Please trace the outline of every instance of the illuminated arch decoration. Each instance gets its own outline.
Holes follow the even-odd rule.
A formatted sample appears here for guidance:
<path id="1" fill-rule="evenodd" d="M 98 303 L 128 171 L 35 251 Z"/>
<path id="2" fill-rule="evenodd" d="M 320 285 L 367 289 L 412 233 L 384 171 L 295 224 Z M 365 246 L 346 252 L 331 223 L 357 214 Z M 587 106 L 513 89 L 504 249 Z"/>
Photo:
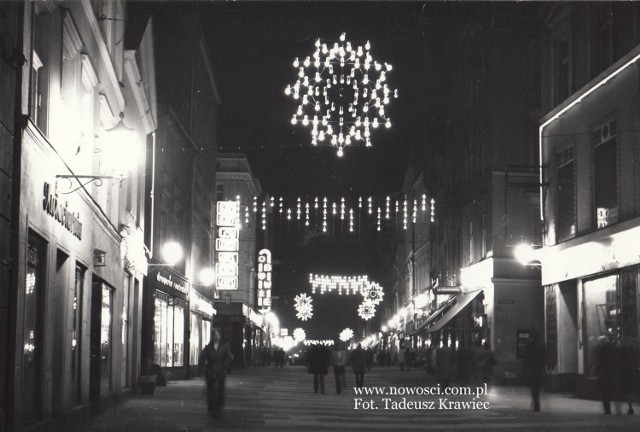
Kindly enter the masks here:
<path id="1" fill-rule="evenodd" d="M 363 141 L 367 147 L 371 147 L 371 130 L 383 125 L 387 128 L 391 128 L 391 121 L 384 110 L 393 98 L 398 98 L 397 90 L 388 86 L 386 74 L 392 70 L 392 65 L 374 60 L 370 53 L 371 45 L 368 40 L 364 45 L 353 44 L 346 40 L 346 34 L 342 33 L 338 41 L 331 43 L 323 42 L 318 38 L 315 43 L 315 52 L 302 60 L 295 58 L 293 66 L 297 74 L 296 83 L 286 86 L 285 95 L 290 96 L 299 103 L 297 110 L 290 121 L 294 126 L 299 122 L 306 127 L 311 127 L 311 143 L 315 146 L 324 141 L 337 148 L 337 156 L 342 157 L 344 148 L 354 141 Z"/>

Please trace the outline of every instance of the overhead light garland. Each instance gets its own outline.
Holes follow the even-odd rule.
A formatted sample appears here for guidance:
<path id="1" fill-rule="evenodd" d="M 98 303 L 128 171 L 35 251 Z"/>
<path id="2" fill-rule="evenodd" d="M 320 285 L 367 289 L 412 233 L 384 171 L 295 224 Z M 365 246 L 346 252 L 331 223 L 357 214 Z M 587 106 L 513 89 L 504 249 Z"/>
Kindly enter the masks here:
<path id="1" fill-rule="evenodd" d="M 301 328 L 296 328 L 293 332 L 293 337 L 296 342 L 301 342 L 305 341 L 306 337 L 306 332 Z"/>
<path id="2" fill-rule="evenodd" d="M 334 341 L 332 340 L 323 340 L 307 339 L 303 342 L 305 346 L 317 345 L 321 345 L 330 346 L 334 345 Z"/>
<path id="3" fill-rule="evenodd" d="M 305 292 L 294 297 L 295 304 L 294 306 L 297 312 L 296 315 L 300 320 L 305 321 L 309 319 L 313 316 L 313 311 L 312 298 L 308 296 Z"/>
<path id="4" fill-rule="evenodd" d="M 340 334 L 339 337 L 341 341 L 346 342 L 352 339 L 354 335 L 354 331 L 349 328 L 345 328 Z"/>
<path id="5" fill-rule="evenodd" d="M 332 44 L 317 39 L 315 52 L 302 60 L 295 58 L 293 65 L 297 73 L 296 83 L 286 86 L 285 94 L 300 102 L 296 112 L 291 119 L 291 123 L 311 127 L 311 141 L 314 146 L 326 140 L 337 149 L 337 155 L 342 157 L 344 148 L 354 141 L 363 141 L 367 147 L 371 147 L 371 129 L 383 125 L 388 128 L 392 126 L 384 107 L 389 104 L 391 99 L 398 97 L 397 89 L 390 88 L 386 82 L 386 74 L 392 70 L 392 65 L 374 60 L 370 53 L 371 46 L 368 40 L 364 45 L 355 45 L 346 40 L 346 34 L 342 33 L 339 39 Z"/>
<path id="6" fill-rule="evenodd" d="M 321 294 L 328 292 L 333 292 L 337 290 L 339 295 L 346 294 L 356 294 L 361 292 L 369 285 L 368 276 L 330 276 L 310 274 L 309 279 L 313 295 L 317 290 Z"/>

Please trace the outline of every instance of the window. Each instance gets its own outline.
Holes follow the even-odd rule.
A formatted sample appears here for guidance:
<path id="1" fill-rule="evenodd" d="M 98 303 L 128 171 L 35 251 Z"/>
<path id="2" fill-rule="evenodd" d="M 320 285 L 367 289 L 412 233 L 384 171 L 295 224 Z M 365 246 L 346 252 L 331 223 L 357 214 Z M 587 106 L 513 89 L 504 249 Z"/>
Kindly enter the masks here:
<path id="1" fill-rule="evenodd" d="M 162 367 L 167 367 L 182 366 L 184 361 L 184 331 L 185 309 L 186 303 L 157 290 L 156 290 L 154 324 L 155 335 L 154 344 L 154 362 Z"/>
<path id="2" fill-rule="evenodd" d="M 197 365 L 202 348 L 201 343 L 201 339 L 200 326 L 201 318 L 196 314 L 192 312 L 190 315 L 190 337 L 189 341 L 190 351 L 190 365 Z"/>
<path id="3" fill-rule="evenodd" d="M 31 63 L 31 73 L 29 85 L 29 114 L 33 122 L 40 130 L 43 134 L 47 134 L 48 87 L 49 73 L 49 57 L 51 34 L 51 17 L 36 5 L 32 31 L 33 45 Z"/>
<path id="4" fill-rule="evenodd" d="M 556 227 L 557 238 L 561 241 L 574 236 L 576 232 L 576 223 L 575 206 L 576 192 L 574 147 L 572 146 L 556 155 L 557 169 L 557 204 Z"/>
<path id="5" fill-rule="evenodd" d="M 570 42 L 567 29 L 556 34 L 553 37 L 552 47 L 553 57 L 554 100 L 555 104 L 559 104 L 567 98 L 571 92 L 571 61 Z"/>
<path id="6" fill-rule="evenodd" d="M 224 186 L 223 184 L 220 184 L 216 185 L 216 201 L 224 201 Z"/>
<path id="7" fill-rule="evenodd" d="M 617 286 L 618 282 L 618 275 L 611 275 L 604 277 L 584 282 L 584 301 L 585 325 L 584 330 L 585 334 L 583 340 L 585 340 L 585 374 L 595 367 L 595 348 L 600 336 L 612 335 L 617 336 L 620 332 L 621 320 Z"/>
<path id="8" fill-rule="evenodd" d="M 617 124 L 615 120 L 611 120 L 601 127 L 595 130 L 592 136 L 593 146 L 594 192 L 594 205 L 596 213 L 596 225 L 598 229 L 606 227 L 618 221 L 618 159 Z"/>
<path id="9" fill-rule="evenodd" d="M 612 27 L 613 15 L 611 5 L 607 4 L 593 4 L 591 7 L 591 51 L 591 61 L 592 77 L 594 77 L 606 69 L 613 61 L 613 40 Z"/>

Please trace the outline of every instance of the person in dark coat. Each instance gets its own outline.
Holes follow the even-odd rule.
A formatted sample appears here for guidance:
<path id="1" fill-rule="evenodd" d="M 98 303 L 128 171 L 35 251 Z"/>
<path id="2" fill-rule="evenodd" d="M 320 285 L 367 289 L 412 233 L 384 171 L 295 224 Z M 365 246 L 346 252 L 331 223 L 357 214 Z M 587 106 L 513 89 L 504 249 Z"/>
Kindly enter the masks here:
<path id="1" fill-rule="evenodd" d="M 317 344 L 310 347 L 308 354 L 307 363 L 308 372 L 314 375 L 313 389 L 316 394 L 320 388 L 321 393 L 324 394 L 325 390 L 324 376 L 328 373 L 328 368 L 330 360 L 330 351 L 323 345 Z"/>
<path id="2" fill-rule="evenodd" d="M 607 336 L 600 336 L 597 344 L 595 348 L 596 372 L 597 381 L 603 405 L 605 415 L 611 414 L 611 402 L 613 395 L 614 388 L 615 368 L 616 361 L 615 356 L 615 347 Z"/>
<path id="3" fill-rule="evenodd" d="M 533 332 L 527 348 L 524 354 L 524 368 L 527 374 L 531 390 L 533 406 L 533 411 L 540 412 L 540 389 L 544 382 L 546 357 L 544 345 L 539 340 L 537 332 Z"/>
<path id="4" fill-rule="evenodd" d="M 211 340 L 209 344 L 205 346 L 199 357 L 199 370 L 201 375 L 204 369 L 204 377 L 207 387 L 207 404 L 209 415 L 215 418 L 219 418 L 221 414 L 224 401 L 225 382 L 227 369 L 233 359 L 230 349 L 228 344 L 221 341 L 221 334 L 219 328 L 213 328 Z"/>
<path id="5" fill-rule="evenodd" d="M 341 394 L 345 390 L 346 386 L 345 367 L 347 362 L 348 354 L 346 350 L 343 347 L 341 343 L 337 343 L 334 350 L 332 354 L 332 362 L 334 370 L 335 379 L 336 385 L 336 393 Z"/>
<path id="6" fill-rule="evenodd" d="M 364 375 L 367 367 L 366 360 L 366 354 L 361 345 L 362 344 L 358 344 L 357 348 L 351 352 L 351 363 L 353 371 L 355 375 L 356 385 L 359 389 L 363 386 L 364 380 Z"/>
<path id="7" fill-rule="evenodd" d="M 617 391 L 617 395 L 616 400 L 626 402 L 628 407 L 627 414 L 630 415 L 634 414 L 633 402 L 636 396 L 640 379 L 639 360 L 638 348 L 633 340 L 622 344 L 614 348 L 613 354 L 616 361 L 616 369 L 614 375 L 614 380 Z M 621 406 L 617 402 L 616 409 L 618 414 L 621 414 Z"/>

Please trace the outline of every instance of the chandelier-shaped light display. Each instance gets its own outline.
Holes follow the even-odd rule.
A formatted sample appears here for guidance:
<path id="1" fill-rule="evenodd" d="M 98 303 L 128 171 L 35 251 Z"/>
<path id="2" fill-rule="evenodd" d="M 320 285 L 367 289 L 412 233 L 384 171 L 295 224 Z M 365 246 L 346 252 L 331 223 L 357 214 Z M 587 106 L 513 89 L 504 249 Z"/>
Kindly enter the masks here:
<path id="1" fill-rule="evenodd" d="M 297 81 L 292 85 L 287 85 L 284 93 L 299 102 L 297 109 L 291 120 L 294 125 L 299 122 L 304 126 L 311 126 L 311 140 L 313 145 L 328 141 L 332 146 L 336 147 L 338 156 L 342 156 L 344 148 L 354 141 L 363 141 L 367 147 L 371 146 L 371 129 L 381 126 L 391 127 L 391 120 L 386 116 L 385 108 L 392 98 L 398 98 L 397 90 L 388 87 L 386 74 L 392 70 L 392 65 L 374 60 L 370 53 L 371 46 L 368 41 L 363 45 L 355 45 L 346 40 L 346 34 L 342 33 L 340 40 L 333 43 L 322 42 L 319 38 L 315 44 L 315 52 L 302 60 L 295 58 L 293 65 L 297 74 Z"/>
<path id="2" fill-rule="evenodd" d="M 370 282 L 367 287 L 363 289 L 362 294 L 366 300 L 371 301 L 374 305 L 378 305 L 382 300 L 384 293 L 382 287 L 378 284 L 374 282 Z"/>
<path id="3" fill-rule="evenodd" d="M 296 342 L 303 342 L 306 338 L 306 332 L 301 328 L 296 328 L 293 332 L 293 337 Z"/>
<path id="4" fill-rule="evenodd" d="M 309 281 L 314 295 L 318 290 L 321 295 L 327 292 L 333 292 L 337 290 L 340 295 L 345 294 L 357 294 L 362 292 L 369 285 L 368 276 L 330 276 L 310 274 Z"/>
<path id="5" fill-rule="evenodd" d="M 346 342 L 352 339 L 354 335 L 354 334 L 352 330 L 350 328 L 346 328 L 340 333 L 339 337 L 341 341 Z"/>
<path id="6" fill-rule="evenodd" d="M 312 298 L 308 296 L 304 292 L 294 297 L 295 304 L 294 306 L 297 312 L 296 315 L 300 320 L 305 321 L 309 319 L 313 316 L 313 311 Z"/>
<path id="7" fill-rule="evenodd" d="M 358 313 L 361 318 L 365 320 L 368 320 L 372 318 L 375 314 L 375 303 L 367 299 L 366 299 L 359 305 L 358 309 Z"/>

